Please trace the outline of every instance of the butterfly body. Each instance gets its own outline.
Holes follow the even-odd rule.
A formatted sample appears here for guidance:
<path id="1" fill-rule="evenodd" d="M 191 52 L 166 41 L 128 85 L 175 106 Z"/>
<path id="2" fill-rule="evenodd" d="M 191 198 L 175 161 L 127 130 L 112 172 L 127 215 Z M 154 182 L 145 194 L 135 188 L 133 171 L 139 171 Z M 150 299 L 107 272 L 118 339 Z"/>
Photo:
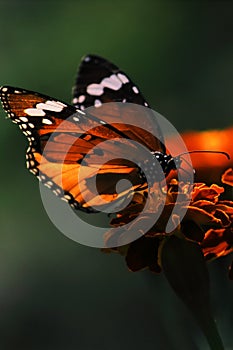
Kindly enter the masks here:
<path id="1" fill-rule="evenodd" d="M 166 178 L 169 175 L 172 170 L 177 170 L 177 168 L 179 168 L 181 162 L 179 157 L 173 158 L 170 154 L 166 154 L 159 152 L 152 152 L 152 153 L 155 158 L 160 164 Z"/>
<path id="2" fill-rule="evenodd" d="M 95 212 L 102 209 L 99 196 L 105 201 L 110 203 L 117 198 L 122 198 L 131 190 L 125 185 L 120 194 L 116 190 L 116 185 L 119 180 L 126 178 L 131 182 L 134 190 L 138 191 L 143 190 L 149 185 L 161 181 L 161 177 L 167 176 L 172 170 L 177 168 L 179 161 L 166 153 L 161 131 L 149 109 L 147 103 L 136 86 L 125 73 L 121 71 L 116 66 L 104 59 L 93 55 L 87 55 L 81 64 L 73 93 L 73 106 L 51 97 L 31 91 L 13 87 L 5 86 L 0 89 L 0 96 L 3 107 L 12 121 L 17 124 L 28 139 L 29 145 L 26 155 L 27 168 L 58 196 L 67 201 L 73 207 L 88 212 Z M 137 150 L 132 141 L 143 145 L 142 155 L 137 164 L 127 159 L 126 150 L 137 157 Z M 135 103 L 140 108 L 141 126 L 135 126 L 133 120 Z M 125 104 L 127 122 L 118 118 L 121 114 L 121 106 L 119 102 Z M 98 195 L 94 192 L 96 179 L 97 183 Z M 107 141 L 109 146 L 103 146 Z M 159 165 L 162 171 L 157 171 Z M 112 156 L 110 161 L 108 155 Z"/>

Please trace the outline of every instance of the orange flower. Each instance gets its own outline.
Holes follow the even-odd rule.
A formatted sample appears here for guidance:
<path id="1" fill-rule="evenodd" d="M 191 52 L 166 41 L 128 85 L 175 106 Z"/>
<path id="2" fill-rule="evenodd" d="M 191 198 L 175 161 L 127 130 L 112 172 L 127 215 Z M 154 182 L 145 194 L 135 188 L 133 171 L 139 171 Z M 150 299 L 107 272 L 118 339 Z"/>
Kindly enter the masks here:
<path id="1" fill-rule="evenodd" d="M 211 130 L 199 132 L 196 131 L 192 132 L 186 132 L 181 135 L 189 151 L 196 150 L 202 150 L 223 151 L 228 153 L 230 157 L 230 161 L 223 156 L 218 154 L 212 155 L 209 153 L 195 154 L 190 155 L 193 164 L 193 168 L 196 170 L 196 180 L 209 183 L 217 182 L 215 183 L 221 183 L 221 174 L 228 168 L 233 165 L 233 153 L 232 142 L 233 128 L 231 127 L 224 130 Z"/>
<path id="2" fill-rule="evenodd" d="M 174 179 L 167 179 L 168 183 L 165 204 L 158 220 L 149 230 L 145 232 L 146 221 L 151 222 L 161 203 L 158 193 L 154 192 L 155 198 L 154 207 L 144 212 L 146 199 L 143 194 L 136 193 L 130 205 L 124 210 L 118 213 L 116 218 L 112 219 L 111 224 L 115 228 L 108 232 L 105 238 L 108 247 L 116 247 L 104 250 L 117 252 L 124 256 L 128 267 L 131 271 L 138 271 L 146 268 L 153 272 L 158 273 L 162 271 L 176 294 L 190 310 L 204 333 L 211 349 L 225 349 L 211 313 L 210 300 L 210 290 L 209 277 L 206 262 L 233 252 L 233 201 L 228 200 L 228 188 L 223 188 L 223 184 L 233 187 L 233 170 L 229 169 L 221 176 L 222 172 L 230 165 L 222 155 L 215 155 L 213 159 L 210 154 L 202 154 L 200 158 L 193 154 L 192 158 L 197 180 L 201 179 L 201 183 L 195 183 L 192 187 L 187 183 L 182 183 Z M 195 137 L 191 137 L 191 144 L 187 145 L 189 150 L 214 150 L 227 152 L 233 160 L 231 145 L 233 128 L 227 132 L 222 132 L 221 143 L 224 148 L 220 148 L 218 144 L 194 146 Z M 128 233 L 123 227 L 126 223 L 130 226 L 130 230 L 138 230 L 140 238 L 124 246 L 117 246 L 117 240 Z M 167 220 L 172 220 L 174 227 L 172 232 L 166 233 Z M 216 139 L 213 132 L 208 132 L 208 141 Z M 233 261 L 229 270 L 229 276 L 233 281 Z M 210 185 L 203 183 L 203 179 L 209 182 L 217 182 Z M 180 220 L 179 213 L 185 212 L 185 216 Z M 211 165 L 205 160 L 208 158 L 214 161 Z M 195 135 L 200 139 L 200 132 Z"/>
<path id="3" fill-rule="evenodd" d="M 224 188 L 214 184 L 208 186 L 203 183 L 195 183 L 192 188 L 191 199 L 189 205 L 189 196 L 188 185 L 184 183 L 179 183 L 174 178 L 168 186 L 166 201 L 163 211 L 158 220 L 148 232 L 143 232 L 143 227 L 146 220 L 151 220 L 154 213 L 149 211 L 142 215 L 139 215 L 144 206 L 145 198 L 140 194 L 136 194 L 131 204 L 111 221 L 111 225 L 116 227 L 105 236 L 109 246 L 114 246 L 116 242 L 116 228 L 118 233 L 124 230 L 122 225 L 126 223 L 132 222 L 131 229 L 140 227 L 141 233 L 141 237 L 137 240 L 123 247 L 117 247 L 109 250 L 125 255 L 128 268 L 132 271 L 137 271 L 147 267 L 154 272 L 159 272 L 162 270 L 161 259 L 161 252 L 164 240 L 169 236 L 173 235 L 181 238 L 185 240 L 196 242 L 200 247 L 206 260 L 210 260 L 233 252 L 233 201 L 222 200 L 221 196 L 224 192 Z M 180 223 L 177 214 L 173 214 L 172 219 L 175 228 L 171 233 L 167 234 L 165 230 L 168 220 L 172 213 L 174 206 L 178 206 L 182 209 L 186 209 L 186 214 Z M 222 183 L 226 183 L 233 186 L 233 172 L 230 168 L 222 177 Z M 177 194 L 182 194 L 181 200 L 176 204 Z M 140 219 L 142 225 L 137 225 Z"/>

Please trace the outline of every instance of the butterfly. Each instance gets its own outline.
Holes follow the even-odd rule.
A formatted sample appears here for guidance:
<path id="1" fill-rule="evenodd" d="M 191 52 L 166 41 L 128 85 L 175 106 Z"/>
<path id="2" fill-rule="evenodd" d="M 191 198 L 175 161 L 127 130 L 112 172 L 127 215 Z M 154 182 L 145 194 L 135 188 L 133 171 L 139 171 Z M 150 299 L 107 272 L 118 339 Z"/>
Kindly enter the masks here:
<path id="1" fill-rule="evenodd" d="M 137 152 L 130 141 L 135 141 L 143 146 L 143 161 L 147 164 L 151 178 L 151 182 L 155 181 L 153 162 L 153 158 L 158 160 L 166 176 L 177 167 L 177 160 L 167 153 L 159 126 L 148 108 L 142 108 L 141 127 L 130 124 L 134 104 L 145 107 L 150 107 L 138 88 L 127 75 L 116 66 L 107 60 L 95 55 L 87 55 L 83 59 L 79 68 L 73 92 L 72 105 L 43 94 L 19 88 L 4 86 L 0 88 L 0 98 L 4 109 L 12 121 L 17 124 L 30 143 L 26 153 L 26 166 L 45 185 L 74 208 L 87 212 L 99 212 L 106 204 L 118 199 L 123 199 L 132 191 L 147 191 L 147 179 L 138 165 L 128 159 L 124 159 L 125 149 L 131 150 L 132 154 Z M 125 104 L 126 108 L 127 123 L 121 121 L 118 102 Z M 128 179 L 132 185 L 125 184 L 119 193 L 116 189 L 116 185 L 120 179 Z M 111 146 L 101 149 L 97 147 L 108 140 L 112 140 Z M 145 125 L 151 129 L 152 134 L 144 129 Z M 108 108 L 109 103 L 116 103 L 115 107 Z M 94 191 L 97 186 L 98 194 Z M 111 161 L 108 156 L 113 156 Z M 98 173 L 96 177 L 96 169 L 98 169 Z M 103 203 L 99 200 L 101 196 Z M 118 117 L 120 122 L 116 122 Z"/>

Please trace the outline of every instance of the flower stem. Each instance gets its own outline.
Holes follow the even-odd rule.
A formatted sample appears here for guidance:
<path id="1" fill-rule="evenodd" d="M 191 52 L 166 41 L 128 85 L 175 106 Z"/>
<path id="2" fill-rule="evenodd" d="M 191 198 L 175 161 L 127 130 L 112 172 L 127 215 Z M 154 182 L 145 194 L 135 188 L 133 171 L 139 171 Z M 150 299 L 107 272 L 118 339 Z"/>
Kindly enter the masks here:
<path id="1" fill-rule="evenodd" d="M 224 350 L 224 347 L 220 336 L 215 322 L 212 316 L 210 309 L 207 304 L 202 309 L 198 309 L 194 310 L 193 308 L 190 308 L 194 317 L 195 317 L 207 340 L 211 350 Z"/>
<path id="2" fill-rule="evenodd" d="M 167 238 L 161 246 L 160 251 L 160 261 L 166 277 L 171 286 L 175 292 L 182 300 L 192 313 L 203 332 L 207 340 L 211 350 L 225 350 L 216 325 L 211 313 L 210 304 L 209 279 L 208 271 L 206 265 L 200 246 L 196 243 L 185 239 L 179 238 L 173 235 Z"/>

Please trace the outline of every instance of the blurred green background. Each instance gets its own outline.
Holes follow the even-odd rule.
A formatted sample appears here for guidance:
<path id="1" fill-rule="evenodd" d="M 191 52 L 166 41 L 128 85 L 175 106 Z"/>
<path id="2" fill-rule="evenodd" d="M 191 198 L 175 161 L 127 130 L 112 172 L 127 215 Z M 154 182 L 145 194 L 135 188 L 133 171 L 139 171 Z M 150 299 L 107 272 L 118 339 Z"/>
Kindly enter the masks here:
<path id="1" fill-rule="evenodd" d="M 7 84 L 41 92 L 71 102 L 71 89 L 81 57 L 88 53 L 96 53 L 111 60 L 129 74 L 140 88 L 154 109 L 169 119 L 178 130 L 222 128 L 233 124 L 233 64 L 233 21 L 233 2 L 168 1 L 130 0 L 111 2 L 106 0 L 92 1 L 0 1 L 0 84 Z M 180 348 L 194 350 L 207 348 L 205 340 L 189 314 L 171 290 L 163 276 L 150 275 L 146 272 L 129 273 L 121 256 L 103 254 L 98 250 L 79 245 L 62 235 L 49 220 L 42 206 L 36 179 L 25 169 L 25 155 L 26 141 L 15 125 L 6 120 L 4 112 L 0 110 L 0 119 L 1 202 L 0 219 L 0 348 L 4 350 L 27 350 L 120 349 L 175 350 Z M 227 349 L 233 349 L 232 331 L 233 325 L 233 283 L 227 280 L 227 267 L 230 261 L 229 256 L 210 265 L 212 303 L 214 314 Z"/>

